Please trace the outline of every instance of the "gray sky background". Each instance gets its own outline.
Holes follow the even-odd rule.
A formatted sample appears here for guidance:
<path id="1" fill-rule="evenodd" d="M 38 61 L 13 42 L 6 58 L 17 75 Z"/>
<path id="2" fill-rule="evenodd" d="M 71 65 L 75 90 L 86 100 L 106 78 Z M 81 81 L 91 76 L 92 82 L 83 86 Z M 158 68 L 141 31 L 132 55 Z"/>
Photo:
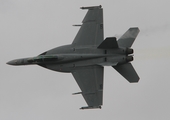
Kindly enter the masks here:
<path id="1" fill-rule="evenodd" d="M 83 0 L 74 0 L 70 1 L 62 0 L 0 0 L 0 57 L 1 55 L 0 64 L 0 120 L 70 120 L 68 119 L 75 120 L 89 120 L 93 119 L 104 120 L 110 119 L 115 120 L 169 120 L 170 116 L 170 89 L 170 81 L 169 77 L 170 67 L 170 6 L 170 0 Z M 119 37 L 130 27 L 139 27 L 141 31 L 132 47 L 135 49 L 135 60 L 133 64 L 141 79 L 139 83 L 135 84 L 130 84 L 111 67 L 105 67 L 104 78 L 104 104 L 101 110 L 79 110 L 79 108 L 87 105 L 81 95 L 72 96 L 71 94 L 80 90 L 71 74 L 60 73 L 44 69 L 38 66 L 25 66 L 17 67 L 6 65 L 6 62 L 13 59 L 27 57 L 35 56 L 45 51 L 58 46 L 71 43 L 78 31 L 79 27 L 72 27 L 72 25 L 81 23 L 87 11 L 78 9 L 82 6 L 90 6 L 93 5 L 102 5 L 104 10 L 104 33 L 105 37 L 115 36 Z"/>

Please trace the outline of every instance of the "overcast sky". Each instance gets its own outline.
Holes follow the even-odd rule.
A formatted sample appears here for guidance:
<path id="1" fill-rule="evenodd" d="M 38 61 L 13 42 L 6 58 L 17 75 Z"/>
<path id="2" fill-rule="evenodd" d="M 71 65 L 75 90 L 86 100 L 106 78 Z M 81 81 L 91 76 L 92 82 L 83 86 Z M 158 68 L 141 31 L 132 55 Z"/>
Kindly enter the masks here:
<path id="1" fill-rule="evenodd" d="M 170 79 L 169 75 L 170 71 L 170 2 L 169 0 L 94 0 L 73 0 L 69 1 L 63 0 L 0 0 L 0 85 L 0 120 L 77 120 L 90 120 L 92 119 L 99 120 L 169 120 L 170 118 Z M 104 12 L 104 38 L 113 36 L 120 37 L 125 31 L 131 27 L 139 27 L 140 32 L 135 42 L 132 47 L 135 49 L 135 59 L 132 63 L 134 66 L 140 77 L 139 83 L 131 84 L 129 83 L 111 67 L 105 67 L 104 76 L 104 93 L 102 110 L 79 110 L 79 108 L 87 105 L 81 95 L 72 96 L 72 93 L 79 92 L 80 90 L 72 75 L 68 74 L 51 71 L 37 66 L 25 66 L 17 67 L 4 64 L 12 59 L 35 56 L 45 51 L 58 46 L 72 43 L 75 36 L 78 31 L 79 27 L 72 27 L 73 24 L 80 24 L 87 11 L 79 9 L 82 6 L 90 6 L 92 5 L 102 5 Z"/>

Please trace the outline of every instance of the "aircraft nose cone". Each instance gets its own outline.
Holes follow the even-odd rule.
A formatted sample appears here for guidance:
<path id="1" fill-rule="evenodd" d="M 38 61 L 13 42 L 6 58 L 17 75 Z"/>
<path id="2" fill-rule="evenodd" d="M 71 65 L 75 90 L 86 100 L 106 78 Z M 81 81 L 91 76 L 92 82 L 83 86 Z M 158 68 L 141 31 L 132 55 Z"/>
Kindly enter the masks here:
<path id="1" fill-rule="evenodd" d="M 12 65 L 16 65 L 16 60 L 13 60 L 8 62 L 5 64 Z"/>

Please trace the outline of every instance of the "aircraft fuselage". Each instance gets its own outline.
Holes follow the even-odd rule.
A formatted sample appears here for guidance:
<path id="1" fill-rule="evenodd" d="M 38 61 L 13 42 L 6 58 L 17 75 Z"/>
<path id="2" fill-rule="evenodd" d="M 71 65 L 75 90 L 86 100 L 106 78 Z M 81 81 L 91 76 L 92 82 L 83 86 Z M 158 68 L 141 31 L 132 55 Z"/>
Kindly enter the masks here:
<path id="1" fill-rule="evenodd" d="M 133 51 L 128 51 L 132 49 L 128 49 L 126 48 L 108 49 L 98 49 L 97 47 L 93 46 L 83 47 L 75 48 L 75 47 L 71 45 L 67 45 L 65 46 L 61 46 L 45 52 L 38 56 L 34 57 L 24 58 L 20 59 L 16 59 L 8 62 L 7 64 L 14 65 L 31 65 L 36 64 L 51 70 L 62 72 L 71 72 L 76 67 L 80 67 L 93 65 L 112 66 L 119 64 L 127 63 L 128 62 L 133 60 L 133 57 L 128 55 L 133 53 Z"/>

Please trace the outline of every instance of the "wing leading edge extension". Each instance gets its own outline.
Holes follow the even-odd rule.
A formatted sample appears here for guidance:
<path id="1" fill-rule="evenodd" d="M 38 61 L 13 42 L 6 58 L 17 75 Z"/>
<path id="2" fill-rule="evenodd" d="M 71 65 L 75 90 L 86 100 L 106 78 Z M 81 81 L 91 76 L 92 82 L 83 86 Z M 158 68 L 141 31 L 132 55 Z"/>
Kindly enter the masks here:
<path id="1" fill-rule="evenodd" d="M 101 108 L 103 96 L 103 71 L 104 71 L 102 66 L 98 66 L 96 65 L 94 66 L 81 67 L 74 69 L 76 70 L 72 71 L 72 74 L 74 77 L 82 92 L 76 93 L 74 94 L 82 94 L 85 100 L 88 105 L 88 107 L 82 107 L 81 109 L 99 108 Z"/>

